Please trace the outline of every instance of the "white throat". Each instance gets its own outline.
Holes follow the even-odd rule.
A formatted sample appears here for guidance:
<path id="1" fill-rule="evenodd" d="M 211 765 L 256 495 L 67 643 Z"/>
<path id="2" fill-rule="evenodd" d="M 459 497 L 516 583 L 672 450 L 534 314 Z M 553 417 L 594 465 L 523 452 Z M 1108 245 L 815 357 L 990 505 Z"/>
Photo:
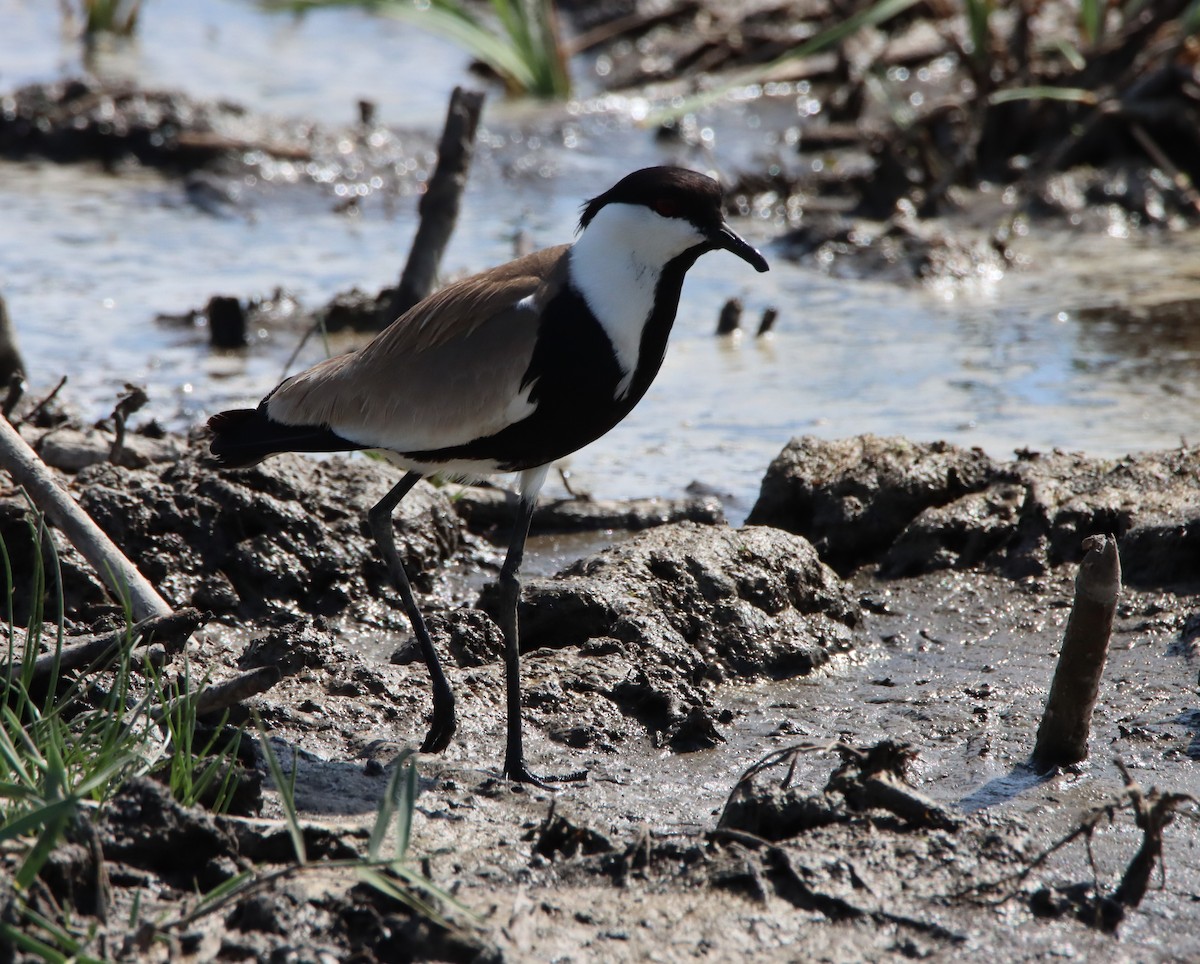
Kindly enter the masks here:
<path id="1" fill-rule="evenodd" d="M 622 373 L 615 395 L 618 400 L 628 393 L 637 366 L 643 330 L 651 315 L 661 273 L 667 263 L 688 249 L 704 241 L 703 235 L 690 223 L 682 219 L 662 217 L 643 205 L 611 203 L 600 209 L 572 247 L 570 259 L 570 281 L 584 299 L 609 338 Z"/>

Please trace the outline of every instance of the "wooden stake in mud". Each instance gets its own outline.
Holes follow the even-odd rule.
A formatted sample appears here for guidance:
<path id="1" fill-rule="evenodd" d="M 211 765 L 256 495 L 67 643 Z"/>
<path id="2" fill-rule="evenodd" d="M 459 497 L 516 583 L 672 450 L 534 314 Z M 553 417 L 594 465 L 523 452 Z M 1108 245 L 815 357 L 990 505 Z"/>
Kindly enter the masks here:
<path id="1" fill-rule="evenodd" d="M 29 374 L 17 347 L 15 335 L 5 301 L 0 296 L 0 385 L 7 386 L 14 377 L 19 374 Z"/>
<path id="2" fill-rule="evenodd" d="M 118 595 L 128 593 L 134 620 L 140 620 L 153 616 L 169 616 L 173 610 L 138 570 L 99 527 L 60 486 L 33 449 L 29 446 L 7 419 L 0 418 L 0 468 L 7 470 L 16 484 L 24 487 L 34 502 L 84 556 L 104 582 Z"/>
<path id="3" fill-rule="evenodd" d="M 737 298 L 729 298 L 721 309 L 715 334 L 719 336 L 730 335 L 740 329 L 740 321 L 743 310 L 743 302 Z"/>
<path id="4" fill-rule="evenodd" d="M 1077 575 L 1075 599 L 1032 757 L 1033 764 L 1040 772 L 1087 759 L 1090 724 L 1107 655 L 1116 605 L 1121 589 L 1121 571 L 1115 536 L 1095 535 L 1083 540 L 1085 555 Z"/>
<path id="5" fill-rule="evenodd" d="M 452 94 L 440 143 L 437 166 L 419 203 L 420 222 L 398 287 L 380 324 L 383 328 L 432 292 L 443 253 L 455 226 L 472 156 L 476 132 L 484 100 L 484 93 L 456 87 Z"/>

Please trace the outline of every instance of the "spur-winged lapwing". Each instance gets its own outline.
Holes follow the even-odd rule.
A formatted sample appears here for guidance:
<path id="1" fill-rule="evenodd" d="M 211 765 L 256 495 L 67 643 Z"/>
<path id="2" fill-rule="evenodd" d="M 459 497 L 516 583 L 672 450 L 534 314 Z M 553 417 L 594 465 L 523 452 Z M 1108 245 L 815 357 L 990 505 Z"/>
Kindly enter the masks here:
<path id="1" fill-rule="evenodd" d="M 282 382 L 256 408 L 227 411 L 210 418 L 212 454 L 226 467 L 246 467 L 274 453 L 379 449 L 408 472 L 369 513 L 369 524 L 398 590 L 432 678 L 433 716 L 422 750 L 435 753 L 446 747 L 457 728 L 454 698 L 414 597 L 393 537 L 393 510 L 419 479 L 432 474 L 475 478 L 498 472 L 519 472 L 519 509 L 500 578 L 500 621 L 505 643 L 508 722 L 504 775 L 514 780 L 541 783 L 526 767 L 522 739 L 517 611 L 520 588 L 518 574 L 536 497 L 550 464 L 602 436 L 625 417 L 646 392 L 661 366 L 686 272 L 704 252 L 729 250 L 761 272 L 769 269 L 766 260 L 724 222 L 719 183 L 705 175 L 674 167 L 656 167 L 634 172 L 585 205 L 576 242 L 547 249 L 449 285 L 406 312 L 363 349 L 326 360 Z"/>

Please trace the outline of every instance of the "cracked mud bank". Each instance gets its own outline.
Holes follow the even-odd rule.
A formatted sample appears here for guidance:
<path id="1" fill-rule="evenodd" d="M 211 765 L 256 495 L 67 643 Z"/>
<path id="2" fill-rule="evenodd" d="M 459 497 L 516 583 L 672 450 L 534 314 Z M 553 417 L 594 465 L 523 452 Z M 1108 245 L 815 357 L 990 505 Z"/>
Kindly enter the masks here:
<path id="1" fill-rule="evenodd" d="M 487 614 L 500 554 L 494 495 L 421 487 L 398 518 L 397 532 L 460 700 L 460 735 L 444 756 L 422 757 L 412 853 L 422 872 L 458 902 L 441 908 L 452 928 L 399 907 L 330 862 L 362 853 L 395 759 L 423 734 L 428 685 L 363 524 L 363 510 L 388 487 L 387 468 L 365 460 L 279 458 L 251 471 L 216 475 L 191 452 L 134 468 L 97 464 L 67 478 L 71 490 L 176 605 L 199 605 L 215 615 L 186 649 L 191 674 L 219 680 L 247 666 L 278 665 L 285 678 L 235 711 L 227 728 L 257 711 L 295 784 L 312 866 L 192 919 L 195 896 L 253 866 L 286 866 L 291 846 L 256 738 L 241 751 L 248 789 L 235 814 L 220 816 L 176 805 L 157 782 L 133 782 L 105 809 L 95 828 L 108 879 L 108 921 L 126 920 L 136 896 L 142 919 L 167 922 L 133 949 L 145 959 L 375 960 L 804 959 L 1105 957 L 1115 960 L 1185 960 L 1196 955 L 1200 859 L 1195 808 L 1185 803 L 1162 833 L 1162 867 L 1139 905 L 1111 908 L 1143 840 L 1120 764 L 1143 791 L 1200 794 L 1200 710 L 1197 703 L 1197 453 L 1190 448 L 1113 460 L 1025 452 L 1007 463 L 949 445 L 865 436 L 836 442 L 795 439 L 770 468 L 752 518 L 771 523 L 730 529 L 700 500 L 642 514 L 641 533 L 600 533 L 580 551 L 579 535 L 536 535 L 536 552 L 584 557 L 525 584 L 525 708 L 531 760 L 544 771 L 588 768 L 588 781 L 550 793 L 497 780 L 504 731 L 500 634 Z M 1128 574 L 1091 738 L 1091 760 L 1075 772 L 1039 777 L 1026 768 L 1068 611 L 1081 538 L 1097 531 L 1116 534 Z M 44 874 L 45 897 L 89 911 L 97 863 L 85 845 L 67 844 Z M 69 545 L 59 545 L 76 630 L 112 622 L 114 608 Z M 4 502 L 4 536 L 18 553 L 21 506 Z M 745 769 L 774 752 L 780 764 L 739 785 Z M 879 773 L 863 761 L 908 743 Z M 614 507 L 598 506 L 598 525 L 612 524 Z M 552 530 L 563 508 L 551 507 L 540 518 Z M 574 503 L 571 529 L 589 507 Z"/>

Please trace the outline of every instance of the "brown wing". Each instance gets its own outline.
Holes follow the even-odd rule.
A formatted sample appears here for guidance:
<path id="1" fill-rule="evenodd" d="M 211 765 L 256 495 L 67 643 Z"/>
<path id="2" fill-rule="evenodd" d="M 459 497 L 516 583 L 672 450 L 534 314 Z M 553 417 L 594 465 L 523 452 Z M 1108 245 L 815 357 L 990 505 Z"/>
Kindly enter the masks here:
<path id="1" fill-rule="evenodd" d="M 364 353 L 390 356 L 425 351 L 439 345 L 469 337 L 472 330 L 496 314 L 510 308 L 523 298 L 533 295 L 556 273 L 555 268 L 569 249 L 570 245 L 561 245 L 533 253 L 493 269 L 462 279 L 439 290 L 406 312 L 363 349 Z"/>
<path id="2" fill-rule="evenodd" d="M 567 245 L 541 251 L 487 272 L 448 285 L 404 314 L 360 351 L 329 359 L 285 381 L 268 400 L 268 415 L 283 424 L 326 426 L 353 442 L 400 452 L 425 450 L 466 443 L 496 432 L 530 413 L 521 381 L 532 356 L 541 304 L 565 281 Z"/>

